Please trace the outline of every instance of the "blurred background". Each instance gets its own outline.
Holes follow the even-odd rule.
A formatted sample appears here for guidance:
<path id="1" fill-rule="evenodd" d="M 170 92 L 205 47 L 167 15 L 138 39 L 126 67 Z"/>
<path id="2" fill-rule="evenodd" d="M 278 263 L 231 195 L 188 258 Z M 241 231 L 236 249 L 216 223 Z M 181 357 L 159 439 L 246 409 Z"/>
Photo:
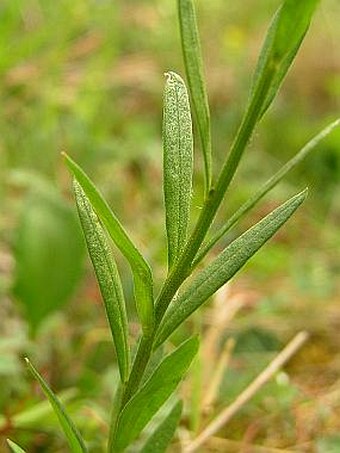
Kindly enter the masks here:
<path id="1" fill-rule="evenodd" d="M 166 255 L 162 193 L 162 163 L 161 120 L 164 73 L 170 69 L 184 75 L 178 31 L 175 0 L 57 0 L 2 0 L 0 4 L 0 80 L 1 84 L 0 147 L 0 389 L 0 451 L 6 451 L 5 438 L 11 437 L 33 452 L 67 452 L 57 424 L 37 386 L 28 375 L 22 360 L 27 354 L 67 404 L 94 452 L 102 451 L 117 374 L 115 359 L 94 276 L 85 252 L 70 188 L 70 178 L 59 153 L 66 150 L 92 177 L 152 265 L 158 287 L 166 274 Z M 189 322 L 173 341 L 179 341 L 196 325 L 205 335 L 218 317 L 220 307 L 232 307 L 219 331 L 220 338 L 232 339 L 234 346 L 212 409 L 212 415 L 232 400 L 300 329 L 309 331 L 310 339 L 292 361 L 235 416 L 219 436 L 232 442 L 210 451 L 289 451 L 330 453 L 340 451 L 340 309 L 339 304 L 340 130 L 334 132 L 231 233 L 238 234 L 291 195 L 308 185 L 310 196 L 298 213 L 194 321 Z M 339 116 L 340 94 L 340 3 L 336 0 L 323 0 L 303 46 L 278 98 L 258 128 L 217 219 L 217 224 L 234 211 L 248 196 L 316 133 Z M 215 170 L 219 168 L 227 152 L 246 103 L 254 65 L 270 18 L 280 2 L 276 0 L 247 0 L 235 2 L 197 0 L 198 14 L 212 117 Z M 188 401 L 182 426 L 196 431 L 206 419 L 198 396 L 206 391 L 207 384 L 198 362 L 193 372 L 192 384 L 185 387 Z M 200 149 L 196 150 L 193 219 L 202 205 L 203 177 Z M 125 260 L 116 254 L 133 320 L 131 277 Z M 245 449 L 244 445 L 262 445 L 264 450 Z M 209 359 L 207 348 L 203 348 L 201 363 Z M 132 322 L 131 336 L 138 334 Z"/>

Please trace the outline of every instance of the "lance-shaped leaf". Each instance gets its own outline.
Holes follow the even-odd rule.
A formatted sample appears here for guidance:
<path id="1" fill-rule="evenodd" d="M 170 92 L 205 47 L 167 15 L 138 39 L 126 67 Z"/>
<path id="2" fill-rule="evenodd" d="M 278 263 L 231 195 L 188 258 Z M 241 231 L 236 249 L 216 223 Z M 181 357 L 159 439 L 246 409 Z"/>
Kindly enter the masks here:
<path id="1" fill-rule="evenodd" d="M 9 446 L 13 452 L 14 453 L 25 453 L 25 450 L 24 450 L 18 445 L 9 439 L 7 439 L 7 442 Z"/>
<path id="2" fill-rule="evenodd" d="M 125 406 L 119 418 L 113 449 L 117 453 L 123 451 L 125 447 L 131 443 L 171 395 L 179 384 L 198 350 L 199 342 L 197 337 L 192 337 L 179 346 L 176 350 L 163 359 L 163 360 L 148 380 L 138 391 Z"/>
<path id="3" fill-rule="evenodd" d="M 35 378 L 39 383 L 42 389 L 49 401 L 57 417 L 67 439 L 69 444 L 70 450 L 73 453 L 84 453 L 88 451 L 83 440 L 78 430 L 67 413 L 61 402 L 48 386 L 48 385 L 39 373 L 33 366 L 26 357 L 26 361 L 30 371 Z"/>
<path id="4" fill-rule="evenodd" d="M 196 16 L 193 0 L 178 0 L 178 10 L 182 49 L 189 88 L 193 105 L 203 152 L 205 169 L 206 194 L 209 191 L 212 177 L 211 148 L 211 137 L 210 114 L 208 102 L 208 98 L 205 85 L 201 50 L 199 34 L 197 25 Z"/>
<path id="5" fill-rule="evenodd" d="M 192 183 L 193 161 L 193 147 L 192 126 L 189 101 L 187 91 L 183 80 L 176 73 L 168 72 L 166 81 L 164 95 L 163 124 L 163 139 L 164 155 L 163 159 L 164 175 L 164 191 L 166 214 L 166 221 L 168 244 L 168 253 L 169 269 L 173 266 L 184 248 L 186 242 L 190 213 Z"/>
<path id="6" fill-rule="evenodd" d="M 290 0 L 285 0 L 275 15 L 269 28 L 261 52 L 255 72 L 253 86 L 253 92 L 260 83 L 262 79 L 266 77 L 268 71 L 272 71 L 271 83 L 262 106 L 259 118 L 266 112 L 279 89 L 281 84 L 291 65 L 300 47 L 305 35 L 308 30 L 313 14 L 320 0 L 306 0 L 302 1 Z"/>
<path id="7" fill-rule="evenodd" d="M 106 313 L 114 342 L 117 356 L 120 375 L 123 382 L 127 381 L 129 373 L 129 368 L 130 362 L 128 340 L 128 325 L 124 297 L 120 279 L 115 261 L 108 243 L 106 235 L 100 222 L 83 190 L 77 181 L 74 179 L 74 189 L 77 207 L 89 254 L 93 264 L 104 303 Z"/>
<path id="8" fill-rule="evenodd" d="M 231 279 L 235 274 L 275 233 L 291 216 L 306 197 L 307 189 L 277 208 L 235 240 L 211 263 L 203 270 L 181 295 L 174 299 L 166 313 L 155 339 L 155 347 L 157 347 L 165 341 L 177 327 L 181 324 L 211 296 L 223 285 Z"/>
<path id="9" fill-rule="evenodd" d="M 105 226 L 109 234 L 116 245 L 128 261 L 132 271 L 134 279 L 134 287 L 137 312 L 145 335 L 147 336 L 152 332 L 154 323 L 153 290 L 153 284 L 152 275 L 150 267 L 133 243 L 115 215 L 112 211 L 103 197 L 97 189 L 94 184 L 81 168 L 68 156 L 64 153 L 67 165 L 84 191 L 99 219 Z"/>
<path id="10" fill-rule="evenodd" d="M 140 453 L 164 453 L 171 442 L 181 417 L 183 403 L 179 400 L 176 404 L 171 407 L 162 418 L 156 427 L 146 441 L 140 451 Z"/>
<path id="11" fill-rule="evenodd" d="M 269 179 L 239 208 L 202 248 L 193 263 L 193 267 L 196 267 L 217 242 L 248 212 L 270 191 L 293 169 L 313 151 L 321 141 L 325 139 L 334 129 L 340 125 L 340 118 L 326 127 L 316 135 L 292 158 L 285 164 Z"/>

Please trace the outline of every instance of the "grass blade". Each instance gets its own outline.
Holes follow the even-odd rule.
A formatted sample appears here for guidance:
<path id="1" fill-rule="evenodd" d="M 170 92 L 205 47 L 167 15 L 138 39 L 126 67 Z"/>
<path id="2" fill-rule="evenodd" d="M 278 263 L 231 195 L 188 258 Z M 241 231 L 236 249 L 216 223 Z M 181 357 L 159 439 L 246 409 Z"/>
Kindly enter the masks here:
<path id="1" fill-rule="evenodd" d="M 315 136 L 291 159 L 284 165 L 268 180 L 262 185 L 258 191 L 241 206 L 216 233 L 200 251 L 193 263 L 193 268 L 197 266 L 217 242 L 249 211 L 270 191 L 285 177 L 287 173 L 293 169 L 313 151 L 319 143 L 329 135 L 334 129 L 340 125 L 340 118 L 330 124 L 322 130 Z"/>
<path id="2" fill-rule="evenodd" d="M 170 410 L 166 415 L 160 422 L 156 428 L 144 444 L 139 453 L 164 453 L 171 442 L 181 417 L 182 409 L 183 405 L 181 401 L 178 401 Z"/>
<path id="3" fill-rule="evenodd" d="M 24 450 L 18 445 L 9 439 L 7 439 L 7 442 L 9 446 L 13 452 L 14 453 L 25 453 L 25 450 Z"/>
<path id="4" fill-rule="evenodd" d="M 67 439 L 72 453 L 84 453 L 88 451 L 83 440 L 78 430 L 66 412 L 63 406 L 60 401 L 52 391 L 42 377 L 26 357 L 26 362 L 30 371 L 35 378 L 39 383 L 42 389 L 49 401 L 58 419 Z"/>
<path id="5" fill-rule="evenodd" d="M 121 252 L 129 262 L 134 278 L 135 296 L 137 312 L 145 335 L 149 336 L 153 329 L 154 321 L 153 292 L 153 284 L 152 273 L 149 265 L 135 246 L 121 224 L 91 180 L 86 174 L 69 156 L 64 153 L 67 165 L 82 188 L 102 223 L 103 223 L 112 239 Z"/>
<path id="6" fill-rule="evenodd" d="M 196 310 L 212 295 L 224 284 L 232 278 L 235 274 L 275 233 L 291 216 L 304 200 L 308 191 L 305 190 L 277 208 L 255 225 L 248 230 L 234 241 L 211 263 L 200 273 L 189 287 L 171 303 L 157 334 L 155 341 L 155 348 L 164 342 L 179 325 Z"/>
<path id="7" fill-rule="evenodd" d="M 147 381 L 129 401 L 124 408 L 119 418 L 113 449 L 113 451 L 117 453 L 122 451 L 138 436 L 141 431 L 171 395 L 179 384 L 198 350 L 199 342 L 197 337 L 193 337 L 183 343 L 172 353 L 165 357 L 158 367 Z"/>
<path id="8" fill-rule="evenodd" d="M 205 86 L 203 66 L 200 42 L 195 10 L 193 0 L 178 0 L 178 9 L 180 30 L 183 55 L 188 83 L 201 143 L 204 158 L 205 176 L 206 194 L 209 192 L 212 178 L 211 137 L 210 114 L 208 102 L 208 98 Z"/>
<path id="9" fill-rule="evenodd" d="M 185 246 L 190 216 L 193 164 L 193 147 L 192 126 L 189 101 L 187 91 L 183 80 L 176 73 L 168 72 L 166 81 L 164 95 L 163 125 L 164 169 L 164 191 L 166 214 L 166 220 L 168 244 L 168 252 L 169 270 L 174 265 Z"/>
<path id="10" fill-rule="evenodd" d="M 128 325 L 124 297 L 118 270 L 104 231 L 97 216 L 93 210 L 91 205 L 79 183 L 74 179 L 74 191 L 79 215 L 89 254 L 91 258 L 101 292 L 116 351 L 121 379 L 126 382 L 129 374 L 130 356 L 128 342 Z"/>
<path id="11" fill-rule="evenodd" d="M 262 49 L 255 72 L 253 84 L 253 93 L 256 86 L 265 75 L 268 70 L 274 69 L 271 84 L 262 107 L 259 118 L 266 112 L 278 91 L 284 78 L 288 71 L 296 55 L 307 32 L 314 12 L 320 0 L 306 0 L 298 2 L 295 0 L 285 0 L 275 15 L 269 28 Z"/>

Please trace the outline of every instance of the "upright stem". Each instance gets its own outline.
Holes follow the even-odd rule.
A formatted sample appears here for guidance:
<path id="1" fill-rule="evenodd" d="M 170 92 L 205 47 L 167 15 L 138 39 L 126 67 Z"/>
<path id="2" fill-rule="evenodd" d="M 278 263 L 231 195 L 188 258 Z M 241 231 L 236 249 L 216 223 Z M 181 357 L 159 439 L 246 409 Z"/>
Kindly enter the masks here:
<path id="1" fill-rule="evenodd" d="M 151 356 L 154 337 L 158 327 L 166 311 L 168 306 L 181 285 L 190 273 L 192 263 L 207 233 L 233 177 L 235 173 L 243 153 L 259 118 L 259 114 L 272 80 L 273 72 L 272 68 L 268 68 L 264 73 L 263 77 L 259 81 L 257 85 L 251 102 L 242 121 L 230 151 L 229 155 L 224 164 L 215 186 L 209 192 L 194 230 L 179 260 L 165 282 L 157 299 L 155 309 L 155 326 L 152 333 L 148 337 L 142 336 L 138 346 L 132 369 L 120 402 L 120 412 L 137 390 L 143 377 Z"/>

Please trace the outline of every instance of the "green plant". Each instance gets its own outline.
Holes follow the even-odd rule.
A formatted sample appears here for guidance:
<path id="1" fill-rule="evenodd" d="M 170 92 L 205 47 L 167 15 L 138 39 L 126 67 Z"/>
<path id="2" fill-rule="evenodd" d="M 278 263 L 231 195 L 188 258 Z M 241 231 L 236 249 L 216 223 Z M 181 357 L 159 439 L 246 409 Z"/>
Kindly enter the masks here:
<path id="1" fill-rule="evenodd" d="M 182 287 L 216 243 L 242 217 L 323 139 L 339 122 L 333 123 L 316 136 L 294 157 L 266 183 L 230 218 L 220 230 L 204 242 L 255 128 L 272 102 L 303 40 L 318 2 L 314 0 L 299 1 L 285 0 L 275 15 L 267 34 L 254 76 L 248 104 L 233 144 L 217 178 L 213 178 L 209 105 L 203 75 L 203 68 L 193 0 L 178 0 L 179 18 L 183 53 L 190 96 L 195 116 L 204 159 L 205 185 L 204 204 L 196 224 L 189 235 L 193 165 L 193 139 L 189 95 L 181 77 L 173 72 L 167 73 L 164 96 L 163 129 L 164 161 L 164 192 L 168 249 L 168 274 L 156 299 L 153 294 L 153 278 L 151 268 L 91 180 L 71 158 L 65 155 L 66 162 L 74 178 L 74 189 L 77 207 L 89 254 L 97 277 L 114 343 L 120 375 L 120 385 L 114 399 L 108 446 L 108 452 L 121 452 L 130 446 L 157 412 L 163 408 L 165 412 L 154 432 L 137 451 L 164 451 L 171 440 L 181 415 L 181 403 L 175 399 L 169 407 L 164 407 L 187 371 L 198 349 L 198 337 L 191 337 L 163 358 L 159 358 L 159 349 L 170 335 L 195 311 L 201 306 L 245 264 L 286 222 L 305 199 L 307 191 L 302 191 L 277 208 L 232 242 L 202 270 L 198 271 L 186 287 Z M 142 331 L 132 363 L 125 302 L 119 275 L 109 242 L 108 235 L 128 261 L 133 275 L 136 308 Z M 30 370 L 41 385 L 57 416 L 67 438 L 72 452 L 87 452 L 86 444 L 58 399 L 32 365 L 28 362 Z M 12 451 L 22 451 L 11 442 Z M 156 351 L 155 364 L 150 360 Z"/>

